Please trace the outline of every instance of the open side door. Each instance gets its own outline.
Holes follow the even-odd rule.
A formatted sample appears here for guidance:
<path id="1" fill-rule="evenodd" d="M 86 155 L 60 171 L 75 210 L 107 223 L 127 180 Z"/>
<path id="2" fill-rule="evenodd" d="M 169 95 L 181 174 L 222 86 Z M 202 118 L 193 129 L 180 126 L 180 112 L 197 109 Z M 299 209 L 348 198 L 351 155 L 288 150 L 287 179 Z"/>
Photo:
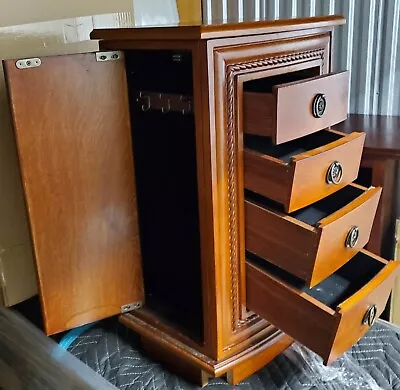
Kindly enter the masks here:
<path id="1" fill-rule="evenodd" d="M 9 60 L 4 62 L 25 194 L 34 246 L 41 300 L 46 332 L 52 334 L 127 311 L 140 306 L 144 298 L 134 176 L 128 96 L 124 61 L 120 53 L 113 56 L 89 53 L 16 61 Z"/>

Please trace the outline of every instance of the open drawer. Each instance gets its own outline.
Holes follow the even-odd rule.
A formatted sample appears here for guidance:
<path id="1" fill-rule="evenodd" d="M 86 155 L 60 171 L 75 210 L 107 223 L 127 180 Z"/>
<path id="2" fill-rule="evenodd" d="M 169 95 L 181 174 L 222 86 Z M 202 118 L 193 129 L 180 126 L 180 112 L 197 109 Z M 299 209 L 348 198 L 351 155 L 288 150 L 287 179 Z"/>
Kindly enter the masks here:
<path id="1" fill-rule="evenodd" d="M 264 318 L 283 331 L 321 356 L 326 364 L 333 362 L 364 335 L 384 309 L 395 279 L 398 269 L 399 263 L 394 261 L 388 262 L 366 251 L 362 250 L 349 262 L 328 278 L 312 289 L 308 289 L 302 281 L 270 264 L 251 256 L 247 258 L 246 273 L 247 308 Z"/>
<path id="2" fill-rule="evenodd" d="M 281 268 L 306 281 L 307 285 L 312 287 L 329 276 L 354 256 L 368 242 L 382 188 L 365 188 L 356 184 L 351 184 L 318 202 L 289 215 L 278 210 L 272 201 L 252 193 L 247 193 L 245 203 L 245 246 L 248 251 L 271 262 Z"/>
<path id="3" fill-rule="evenodd" d="M 270 87 L 268 78 L 249 81 L 244 87 L 243 100 L 244 117 L 243 132 L 250 134 L 271 137 L 274 143 L 278 144 L 293 140 L 341 122 L 347 118 L 348 106 L 348 71 L 318 76 Z"/>
<path id="4" fill-rule="evenodd" d="M 286 212 L 292 212 L 315 202 L 346 186 L 357 178 L 366 134 L 356 132 L 347 134 L 332 130 L 324 130 L 308 136 L 280 145 L 273 145 L 270 139 L 257 136 L 245 136 L 244 141 L 245 148 L 244 153 L 244 184 L 245 188 L 262 195 L 282 204 Z"/>

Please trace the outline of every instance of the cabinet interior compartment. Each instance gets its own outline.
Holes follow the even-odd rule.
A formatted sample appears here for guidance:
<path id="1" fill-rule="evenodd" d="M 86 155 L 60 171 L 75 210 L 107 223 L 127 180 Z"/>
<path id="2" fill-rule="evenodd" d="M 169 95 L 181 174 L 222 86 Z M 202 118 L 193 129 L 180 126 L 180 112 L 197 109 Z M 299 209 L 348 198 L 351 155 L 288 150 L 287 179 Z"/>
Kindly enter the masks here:
<path id="1" fill-rule="evenodd" d="M 312 288 L 308 288 L 304 281 L 265 260 L 247 251 L 246 256 L 247 261 L 253 264 L 278 278 L 287 284 L 302 292 L 316 299 L 327 306 L 335 310 L 338 305 L 350 297 L 370 281 L 384 268 L 385 264 L 378 261 L 363 252 L 357 254 L 348 262 L 327 278 Z"/>
<path id="2" fill-rule="evenodd" d="M 159 94 L 178 97 L 183 96 L 193 96 L 192 58 L 190 51 L 154 50 L 130 50 L 125 52 L 127 78 L 129 91 L 139 224 L 145 292 L 145 306 L 199 343 L 203 342 L 203 320 L 199 214 L 195 130 L 195 120 L 193 111 L 184 113 L 176 110 L 163 111 L 153 103 L 148 109 L 143 107 L 144 101 L 137 100 L 138 92 L 149 93 L 153 98 Z"/>

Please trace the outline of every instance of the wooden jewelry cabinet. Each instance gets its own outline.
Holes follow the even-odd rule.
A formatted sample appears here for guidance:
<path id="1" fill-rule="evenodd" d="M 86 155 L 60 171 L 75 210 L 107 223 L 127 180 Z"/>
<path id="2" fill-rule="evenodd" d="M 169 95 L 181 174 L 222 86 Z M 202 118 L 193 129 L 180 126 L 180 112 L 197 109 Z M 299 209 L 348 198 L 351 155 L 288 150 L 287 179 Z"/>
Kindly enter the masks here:
<path id="1" fill-rule="evenodd" d="M 90 38 L 100 40 L 100 52 L 50 57 L 9 60 L 4 63 L 36 262 L 42 309 L 47 335 L 119 314 L 121 322 L 138 333 L 148 354 L 188 379 L 204 386 L 210 377 L 225 376 L 233 385 L 246 378 L 287 348 L 295 339 L 322 356 L 326 364 L 332 362 L 364 335 L 385 307 L 398 266 L 362 249 L 368 241 L 381 191 L 351 183 L 357 178 L 365 135 L 361 132 L 344 134 L 330 128 L 347 117 L 348 72 L 332 73 L 333 28 L 345 22 L 341 16 L 232 24 L 94 30 Z"/>

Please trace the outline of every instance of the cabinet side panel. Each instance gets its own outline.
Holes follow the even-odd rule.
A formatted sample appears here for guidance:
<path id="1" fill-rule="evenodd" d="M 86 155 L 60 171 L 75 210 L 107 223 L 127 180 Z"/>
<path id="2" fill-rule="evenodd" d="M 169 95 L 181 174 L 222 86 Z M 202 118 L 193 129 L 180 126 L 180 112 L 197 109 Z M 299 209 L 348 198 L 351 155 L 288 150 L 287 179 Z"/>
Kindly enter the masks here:
<path id="1" fill-rule="evenodd" d="M 39 68 L 17 69 L 13 60 L 5 63 L 9 93 L 36 260 L 38 277 L 46 332 L 52 334 L 119 313 L 122 305 L 143 300 L 141 262 L 131 146 L 129 113 L 124 61 L 97 62 L 94 53 L 43 58 Z"/>

